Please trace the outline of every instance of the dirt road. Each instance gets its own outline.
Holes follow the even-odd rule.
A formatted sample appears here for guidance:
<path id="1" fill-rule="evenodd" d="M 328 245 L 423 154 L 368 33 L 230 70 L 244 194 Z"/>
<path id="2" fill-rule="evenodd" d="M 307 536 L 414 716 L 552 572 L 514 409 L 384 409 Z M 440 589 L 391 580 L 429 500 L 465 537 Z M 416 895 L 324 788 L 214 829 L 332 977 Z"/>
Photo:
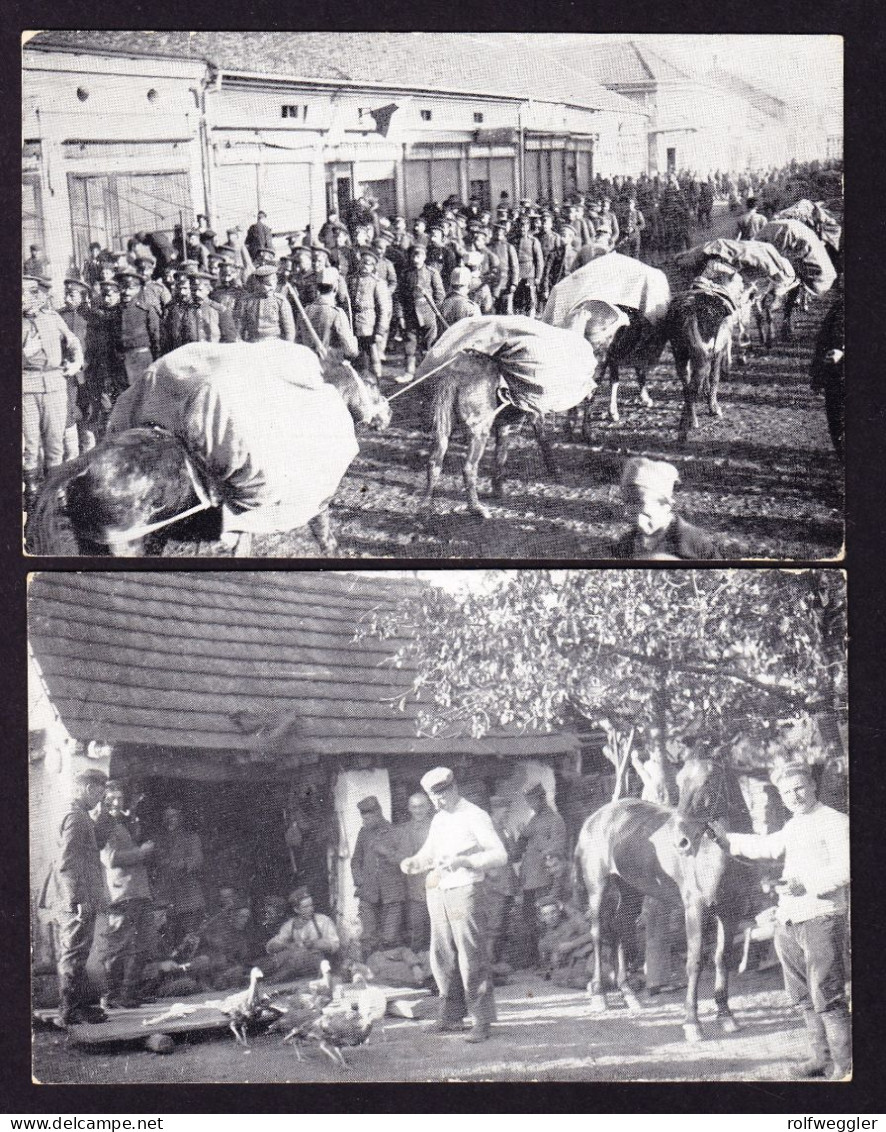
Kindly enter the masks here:
<path id="1" fill-rule="evenodd" d="M 804 1037 L 797 1014 L 787 1005 L 778 968 L 734 977 L 731 1005 L 741 1029 L 736 1035 L 722 1035 L 713 1019 L 710 979 L 702 978 L 701 1019 L 708 1038 L 699 1044 L 685 1043 L 681 1027 L 682 1006 L 680 993 L 669 994 L 637 1015 L 630 1015 L 616 994 L 609 995 L 606 1016 L 590 1015 L 586 993 L 555 988 L 534 975 L 520 975 L 513 984 L 497 989 L 499 1021 L 489 1042 L 472 1047 L 461 1036 L 431 1034 L 431 1022 L 387 1019 L 384 1035 L 374 1031 L 368 1045 L 347 1052 L 350 1072 L 337 1067 L 315 1048 L 306 1049 L 302 1063 L 278 1036 L 257 1036 L 246 1052 L 225 1033 L 181 1043 L 169 1056 L 159 1056 L 136 1047 L 119 1047 L 92 1052 L 69 1045 L 61 1033 L 37 1033 L 34 1045 L 34 1075 L 42 1082 L 114 1083 L 416 1081 L 775 1081 L 788 1079 L 791 1066 L 806 1055 Z"/>
<path id="2" fill-rule="evenodd" d="M 429 518 L 418 514 L 429 448 L 426 386 L 395 400 L 393 425 L 384 434 L 361 432 L 359 454 L 339 490 L 332 509 L 342 557 L 601 559 L 609 556 L 610 544 L 625 530 L 615 487 L 625 458 L 640 454 L 673 462 L 683 481 L 678 503 L 683 517 L 720 537 L 738 558 L 817 559 L 838 555 L 842 542 L 842 470 L 831 449 L 821 398 L 808 389 L 808 368 L 816 330 L 831 301 L 829 295 L 795 317 L 795 342 L 776 344 L 768 356 L 755 346 L 747 364 L 721 386 L 722 419 L 701 415 L 701 426 L 685 446 L 677 442 L 680 394 L 669 348 L 649 379 L 653 408 L 639 406 L 632 372 L 622 375 L 622 421 L 615 425 L 605 418 L 607 397 L 602 389 L 595 400 L 593 443 L 567 442 L 562 435 L 563 417 L 551 418 L 549 426 L 563 476 L 560 485 L 549 481 L 528 428 L 513 446 L 506 499 L 490 505 L 491 517 L 484 521 L 467 513 L 461 479 L 464 444 L 455 437 L 446 461 L 436 509 Z M 305 530 L 255 539 L 254 555 L 270 557 L 316 557 L 320 552 Z M 217 542 L 170 542 L 167 555 L 219 555 Z M 695 233 L 695 242 L 732 231 L 735 218 L 721 207 L 711 232 Z M 480 489 L 488 498 L 491 452 L 481 464 Z M 386 374 L 402 373 L 402 359 L 396 355 Z M 387 394 L 399 388 L 385 381 Z"/>

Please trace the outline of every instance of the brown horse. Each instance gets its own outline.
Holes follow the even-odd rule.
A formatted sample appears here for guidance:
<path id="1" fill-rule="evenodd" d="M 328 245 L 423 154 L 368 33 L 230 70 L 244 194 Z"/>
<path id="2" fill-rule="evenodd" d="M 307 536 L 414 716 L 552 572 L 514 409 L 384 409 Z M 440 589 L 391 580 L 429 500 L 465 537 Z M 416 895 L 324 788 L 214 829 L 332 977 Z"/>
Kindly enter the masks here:
<path id="1" fill-rule="evenodd" d="M 721 418 L 722 410 L 718 401 L 718 389 L 723 367 L 727 367 L 736 309 L 726 298 L 702 290 L 690 290 L 675 297 L 666 317 L 666 334 L 672 348 L 677 372 L 683 387 L 683 404 L 679 430 L 680 441 L 687 441 L 690 430 L 698 428 L 696 404 L 701 393 L 706 394 L 711 415 Z"/>
<path id="2" fill-rule="evenodd" d="M 670 907 L 682 905 L 685 918 L 687 945 L 684 1033 L 688 1041 L 699 1041 L 704 1036 L 698 1021 L 698 981 L 702 965 L 704 928 L 712 916 L 716 923 L 715 974 L 714 997 L 718 1019 L 725 1032 L 734 1032 L 738 1027 L 728 1005 L 728 971 L 738 913 L 733 895 L 734 877 L 737 865 L 708 823 L 654 803 L 630 798 L 607 804 L 587 819 L 580 833 L 575 853 L 576 865 L 588 895 L 588 915 L 594 947 L 594 971 L 589 987 L 594 1009 L 606 1009 L 602 991 L 600 907 L 607 887 L 616 879 L 646 897 Z M 624 962 L 619 963 L 618 984 L 628 1004 L 638 1007 L 626 979 Z"/>
<path id="3" fill-rule="evenodd" d="M 208 509 L 213 478 L 181 440 L 166 429 L 154 426 L 131 428 L 102 438 L 92 450 L 61 466 L 44 483 L 27 523 L 26 542 L 29 553 L 62 556 L 74 555 L 149 556 L 161 554 L 170 534 L 185 532 L 184 522 L 199 523 L 191 516 Z M 375 428 L 385 428 L 391 419 L 390 407 L 375 383 L 364 380 L 354 370 L 331 359 L 323 364 L 323 378 L 339 391 L 354 421 Z M 308 525 L 322 552 L 329 556 L 337 550 L 326 501 Z M 242 557 L 251 551 L 251 536 L 243 534 L 231 543 L 235 554 Z M 218 537 L 219 520 L 217 511 L 212 537 Z"/>

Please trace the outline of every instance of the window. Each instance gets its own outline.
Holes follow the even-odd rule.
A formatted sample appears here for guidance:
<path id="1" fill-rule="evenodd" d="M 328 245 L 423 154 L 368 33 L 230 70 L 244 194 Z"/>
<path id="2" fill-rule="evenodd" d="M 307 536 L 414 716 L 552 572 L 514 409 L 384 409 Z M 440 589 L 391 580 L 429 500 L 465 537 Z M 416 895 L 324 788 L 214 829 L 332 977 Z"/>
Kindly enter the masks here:
<path id="1" fill-rule="evenodd" d="M 285 119 L 290 118 L 294 119 L 298 118 L 298 106 L 294 105 L 281 105 L 281 118 Z"/>
<path id="2" fill-rule="evenodd" d="M 478 124 L 483 123 L 484 119 L 484 114 L 481 112 L 474 112 L 473 117 L 474 122 Z"/>
<path id="3" fill-rule="evenodd" d="M 421 120 L 426 121 L 431 121 L 432 117 L 432 112 L 428 109 L 421 109 L 420 114 Z"/>

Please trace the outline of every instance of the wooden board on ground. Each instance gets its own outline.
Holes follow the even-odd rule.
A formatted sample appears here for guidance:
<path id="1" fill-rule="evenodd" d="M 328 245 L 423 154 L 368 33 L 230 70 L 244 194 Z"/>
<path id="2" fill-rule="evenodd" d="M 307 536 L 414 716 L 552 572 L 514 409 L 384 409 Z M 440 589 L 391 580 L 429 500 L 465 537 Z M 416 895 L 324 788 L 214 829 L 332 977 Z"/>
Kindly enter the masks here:
<path id="1" fill-rule="evenodd" d="M 237 991 L 229 990 L 190 996 L 182 1000 L 167 999 L 135 1008 L 109 1011 L 107 1022 L 95 1024 L 78 1023 L 68 1028 L 68 1034 L 74 1043 L 86 1045 L 102 1045 L 119 1042 L 136 1041 L 156 1033 L 175 1034 L 228 1029 L 229 1019 L 217 1008 L 206 1004 L 222 1000 Z M 303 988 L 304 984 L 291 982 L 268 987 L 268 992 L 272 1002 Z M 161 1021 L 156 1020 L 176 1006 L 181 1006 L 187 1013 L 179 1017 L 169 1017 Z M 41 1009 L 34 1014 L 43 1021 L 51 1022 L 58 1011 Z"/>

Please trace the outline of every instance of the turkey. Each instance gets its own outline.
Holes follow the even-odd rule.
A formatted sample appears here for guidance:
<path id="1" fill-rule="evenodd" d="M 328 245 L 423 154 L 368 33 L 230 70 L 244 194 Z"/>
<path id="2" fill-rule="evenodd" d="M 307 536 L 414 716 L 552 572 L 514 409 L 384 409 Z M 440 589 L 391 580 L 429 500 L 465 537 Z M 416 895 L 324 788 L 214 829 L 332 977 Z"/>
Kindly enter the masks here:
<path id="1" fill-rule="evenodd" d="M 219 1010 L 229 1018 L 229 1027 L 238 1043 L 246 1047 L 248 1043 L 246 1033 L 248 1027 L 275 1020 L 287 1013 L 286 1009 L 275 1004 L 271 1000 L 259 987 L 264 975 L 259 968 L 253 967 L 250 972 L 250 980 L 248 989 L 232 995 L 223 1000 L 214 1001 L 206 1004 Z"/>
<path id="2" fill-rule="evenodd" d="M 299 997 L 299 1004 L 290 1008 L 286 1022 L 287 1032 L 283 1039 L 285 1043 L 293 1043 L 298 1060 L 303 1060 L 299 1045 L 315 1041 L 322 1052 L 343 1069 L 350 1068 L 341 1050 L 364 1044 L 369 1037 L 374 1023 L 384 1017 L 387 1003 L 383 990 L 367 986 L 363 973 L 357 972 L 351 985 L 337 990 L 340 998 L 331 1002 L 325 995 L 326 987 Z"/>

